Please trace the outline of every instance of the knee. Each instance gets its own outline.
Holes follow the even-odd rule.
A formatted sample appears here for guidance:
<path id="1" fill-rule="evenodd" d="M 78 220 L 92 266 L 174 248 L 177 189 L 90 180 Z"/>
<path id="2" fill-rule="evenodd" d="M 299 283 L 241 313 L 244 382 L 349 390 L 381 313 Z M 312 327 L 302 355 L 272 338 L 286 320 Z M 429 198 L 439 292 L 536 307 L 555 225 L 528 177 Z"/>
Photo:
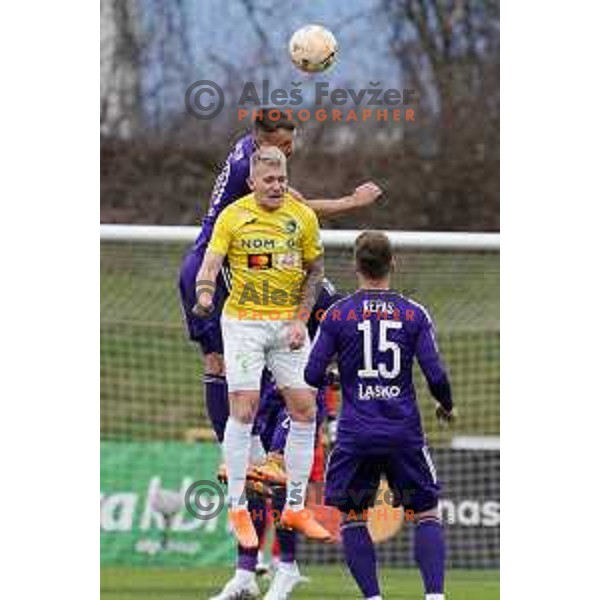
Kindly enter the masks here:
<path id="1" fill-rule="evenodd" d="M 248 407 L 243 407 L 239 406 L 234 409 L 232 404 L 230 412 L 231 417 L 235 418 L 239 422 L 245 425 L 252 424 L 254 420 L 254 414 L 252 410 Z"/>
<path id="2" fill-rule="evenodd" d="M 212 353 L 204 355 L 204 364 L 205 374 L 215 376 L 224 376 L 225 372 L 223 355 L 216 353 Z"/>
<path id="3" fill-rule="evenodd" d="M 316 421 L 316 408 L 314 404 L 312 405 L 306 405 L 291 407 L 293 408 L 288 407 L 288 411 L 292 420 L 297 422 L 306 423 L 310 423 Z"/>
<path id="4" fill-rule="evenodd" d="M 249 398 L 245 396 L 240 396 L 234 392 L 235 393 L 230 394 L 230 416 L 234 418 L 239 422 L 246 425 L 252 424 L 255 418 L 257 407 L 257 400 L 255 403 L 254 398 Z"/>

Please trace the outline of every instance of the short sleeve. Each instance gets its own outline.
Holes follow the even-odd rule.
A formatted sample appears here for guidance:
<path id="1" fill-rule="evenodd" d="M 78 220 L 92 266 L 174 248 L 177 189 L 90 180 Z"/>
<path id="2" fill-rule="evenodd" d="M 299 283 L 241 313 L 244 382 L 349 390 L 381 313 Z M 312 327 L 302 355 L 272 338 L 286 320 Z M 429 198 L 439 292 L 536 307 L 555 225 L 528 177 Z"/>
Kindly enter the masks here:
<path id="1" fill-rule="evenodd" d="M 320 235 L 320 228 L 318 220 L 313 210 L 307 207 L 306 206 L 305 230 L 302 243 L 303 259 L 306 262 L 311 262 L 323 254 L 323 247 Z"/>
<path id="2" fill-rule="evenodd" d="M 221 255 L 226 256 L 228 252 L 232 237 L 231 216 L 231 212 L 229 209 L 225 209 L 218 218 L 215 225 L 208 248 L 208 251 Z"/>

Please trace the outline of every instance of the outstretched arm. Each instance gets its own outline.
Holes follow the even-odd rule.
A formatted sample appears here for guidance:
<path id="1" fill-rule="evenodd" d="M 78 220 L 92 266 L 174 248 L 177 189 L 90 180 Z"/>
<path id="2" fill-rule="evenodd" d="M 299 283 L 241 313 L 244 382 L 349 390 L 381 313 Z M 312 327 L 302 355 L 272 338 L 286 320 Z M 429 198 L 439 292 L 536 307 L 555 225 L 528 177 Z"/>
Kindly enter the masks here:
<path id="1" fill-rule="evenodd" d="M 289 189 L 290 193 L 299 200 L 303 202 L 308 206 L 320 217 L 329 217 L 341 215 L 356 209 L 370 205 L 381 195 L 382 191 L 374 182 L 367 182 L 357 187 L 352 195 L 347 196 L 336 199 L 314 199 L 310 200 L 305 198 L 297 191 L 292 188 Z"/>

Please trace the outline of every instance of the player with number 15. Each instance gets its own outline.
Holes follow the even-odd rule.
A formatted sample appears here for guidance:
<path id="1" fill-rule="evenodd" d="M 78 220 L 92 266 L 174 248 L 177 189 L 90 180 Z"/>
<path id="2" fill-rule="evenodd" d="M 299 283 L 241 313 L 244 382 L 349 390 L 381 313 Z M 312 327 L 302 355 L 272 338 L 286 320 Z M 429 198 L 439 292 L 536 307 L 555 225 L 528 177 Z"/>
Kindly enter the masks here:
<path id="1" fill-rule="evenodd" d="M 438 403 L 436 414 L 441 421 L 453 421 L 454 415 L 450 384 L 436 344 L 433 323 L 425 308 L 390 288 L 390 276 L 393 265 L 392 247 L 387 236 L 379 232 L 363 232 L 355 243 L 355 263 L 360 289 L 329 308 L 319 328 L 305 372 L 305 381 L 317 388 L 325 378 L 327 365 L 337 355 L 342 392 L 342 407 L 338 425 L 336 446 L 330 456 L 326 476 L 325 503 L 337 507 L 342 513 L 342 538 L 346 562 L 365 598 L 380 599 L 374 546 L 367 527 L 367 511 L 373 504 L 382 475 L 386 476 L 396 504 L 415 512 L 416 523 L 414 554 L 423 578 L 426 600 L 443 600 L 445 549 L 443 531 L 438 514 L 439 489 L 435 469 L 426 444 L 412 378 L 413 363 L 416 358 Z"/>

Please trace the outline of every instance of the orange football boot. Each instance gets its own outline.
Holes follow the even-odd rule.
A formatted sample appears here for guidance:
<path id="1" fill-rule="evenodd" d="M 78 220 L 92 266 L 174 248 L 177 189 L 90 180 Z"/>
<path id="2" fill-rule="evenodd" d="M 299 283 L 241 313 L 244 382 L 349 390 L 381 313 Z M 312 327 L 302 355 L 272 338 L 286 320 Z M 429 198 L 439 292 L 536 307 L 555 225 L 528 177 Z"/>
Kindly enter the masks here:
<path id="1" fill-rule="evenodd" d="M 334 539 L 331 533 L 316 520 L 311 510 L 305 508 L 298 510 L 293 510 L 286 506 L 282 513 L 279 522 L 280 527 L 297 531 L 303 534 L 308 538 L 327 543 L 332 543 Z"/>
<path id="2" fill-rule="evenodd" d="M 245 487 L 247 493 L 252 492 L 264 497 L 269 498 L 273 496 L 273 492 L 267 481 L 256 475 L 253 471 L 254 467 L 249 467 L 246 480 Z M 219 482 L 224 485 L 228 484 L 228 479 L 226 465 L 222 463 L 218 468 L 216 477 Z"/>
<path id="3" fill-rule="evenodd" d="M 252 466 L 247 475 L 249 479 L 255 479 L 278 485 L 285 486 L 288 478 L 285 470 L 283 454 L 271 452 L 267 456 L 265 462 L 259 465 Z"/>

